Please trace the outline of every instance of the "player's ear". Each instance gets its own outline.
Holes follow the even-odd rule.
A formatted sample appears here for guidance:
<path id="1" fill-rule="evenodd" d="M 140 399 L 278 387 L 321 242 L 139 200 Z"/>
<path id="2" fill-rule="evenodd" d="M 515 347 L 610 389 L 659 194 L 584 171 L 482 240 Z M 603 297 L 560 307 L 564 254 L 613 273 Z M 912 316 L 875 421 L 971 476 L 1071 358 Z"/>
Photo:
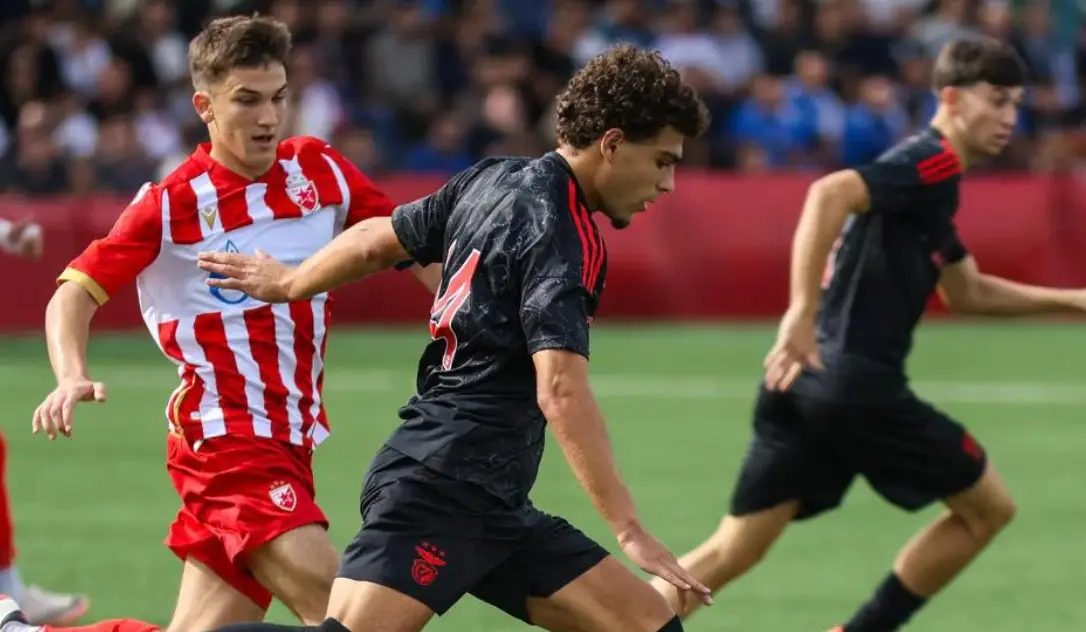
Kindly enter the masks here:
<path id="1" fill-rule="evenodd" d="M 960 100 L 960 92 L 956 86 L 944 86 L 939 93 L 939 101 L 952 109 L 957 107 Z"/>
<path id="2" fill-rule="evenodd" d="M 210 124 L 214 118 L 211 105 L 211 99 L 210 94 L 202 90 L 194 93 L 192 100 L 193 106 L 201 120 L 206 124 Z"/>
<path id="3" fill-rule="evenodd" d="M 610 162 L 618 148 L 624 140 L 624 136 L 621 130 L 613 127 L 605 132 L 600 141 L 600 147 L 601 153 L 606 161 Z"/>

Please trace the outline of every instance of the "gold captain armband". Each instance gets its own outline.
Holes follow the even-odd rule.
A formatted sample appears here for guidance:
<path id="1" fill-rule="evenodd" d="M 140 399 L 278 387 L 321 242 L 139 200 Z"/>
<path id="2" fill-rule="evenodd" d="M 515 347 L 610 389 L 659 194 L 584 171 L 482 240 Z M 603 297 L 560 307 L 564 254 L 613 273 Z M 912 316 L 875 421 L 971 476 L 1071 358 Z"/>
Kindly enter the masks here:
<path id="1" fill-rule="evenodd" d="M 110 298 L 108 294 L 100 284 L 91 277 L 83 272 L 69 267 L 64 270 L 57 280 L 58 285 L 64 282 L 73 282 L 84 288 L 100 306 L 105 304 Z"/>

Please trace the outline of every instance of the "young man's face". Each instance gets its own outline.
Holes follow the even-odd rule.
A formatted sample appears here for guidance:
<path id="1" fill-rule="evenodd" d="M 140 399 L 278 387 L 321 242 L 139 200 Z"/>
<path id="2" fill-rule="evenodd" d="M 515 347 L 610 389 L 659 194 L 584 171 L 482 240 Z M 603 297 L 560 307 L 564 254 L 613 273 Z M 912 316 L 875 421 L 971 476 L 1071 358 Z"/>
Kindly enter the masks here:
<path id="1" fill-rule="evenodd" d="M 285 67 L 278 62 L 253 68 L 237 68 L 231 71 L 220 81 L 194 96 L 194 104 L 201 117 L 209 126 L 209 134 L 213 145 L 226 152 L 247 169 L 259 174 L 271 167 L 287 116 L 287 80 Z"/>
<path id="2" fill-rule="evenodd" d="M 605 158 L 597 183 L 601 199 L 601 210 L 609 217 L 616 228 L 626 228 L 634 215 L 645 210 L 648 204 L 655 201 L 661 194 L 673 191 L 675 187 L 675 165 L 682 158 L 684 136 L 674 128 L 668 127 L 654 138 L 641 142 L 632 142 L 610 132 L 601 140 Z"/>
<path id="3" fill-rule="evenodd" d="M 1002 87 L 983 82 L 969 87 L 955 89 L 953 113 L 964 130 L 972 151 L 982 155 L 996 155 L 1003 151 L 1010 140 L 1017 123 L 1018 111 L 1022 101 L 1024 91 L 1022 87 Z"/>

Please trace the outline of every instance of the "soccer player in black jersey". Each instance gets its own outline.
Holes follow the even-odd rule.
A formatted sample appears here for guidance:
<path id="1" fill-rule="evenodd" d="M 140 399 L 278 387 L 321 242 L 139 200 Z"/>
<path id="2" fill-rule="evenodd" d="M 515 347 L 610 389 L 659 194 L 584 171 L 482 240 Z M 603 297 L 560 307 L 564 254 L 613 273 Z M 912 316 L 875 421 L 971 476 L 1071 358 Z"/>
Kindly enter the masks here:
<path id="1" fill-rule="evenodd" d="M 903 369 L 916 326 L 932 293 L 939 288 L 952 310 L 967 314 L 1012 315 L 1081 310 L 1086 306 L 1084 292 L 1023 285 L 982 273 L 960 240 L 954 224 L 961 173 L 971 162 L 1000 153 L 1014 129 L 1025 78 L 1023 64 L 1009 46 L 986 38 L 950 42 L 936 59 L 932 79 L 940 104 L 929 129 L 899 143 L 871 165 L 829 174 L 811 186 L 795 235 L 792 254 L 790 306 L 781 323 L 777 342 L 765 360 L 765 378 L 754 408 L 754 436 L 734 492 L 731 511 L 710 539 L 680 560 L 686 569 L 715 591 L 755 566 L 792 521 L 807 519 L 838 507 L 856 476 L 862 475 L 888 502 L 911 512 L 941 500 L 948 510 L 907 544 L 874 596 L 840 630 L 847 632 L 884 632 L 896 630 L 968 564 L 1014 516 L 1015 503 L 979 444 L 962 425 L 916 396 L 910 389 Z M 693 601 L 654 579 L 654 583 L 684 617 L 697 607 Z"/>
<path id="2" fill-rule="evenodd" d="M 709 116 L 693 90 L 657 55 L 623 46 L 595 59 L 576 75 L 557 102 L 558 149 L 539 158 L 488 159 L 459 174 L 431 196 L 399 207 L 389 218 L 361 222 L 294 270 L 266 258 L 207 254 L 200 266 L 231 278 L 209 283 L 240 289 L 262 300 L 285 301 L 311 296 L 404 261 L 443 266 L 442 283 L 432 308 L 429 343 L 419 363 L 417 394 L 400 410 L 401 423 L 369 466 L 361 497 L 363 526 L 345 553 L 322 631 L 414 632 L 469 593 L 520 619 L 554 631 L 677 632 L 683 625 L 659 594 L 574 526 L 535 507 L 529 498 L 543 454 L 545 429 L 549 425 L 575 474 L 633 562 L 683 591 L 707 597 L 707 589 L 689 578 L 672 554 L 646 531 L 615 465 L 605 425 L 588 383 L 589 328 L 605 285 L 608 252 L 592 217 L 597 210 L 619 228 L 674 186 L 674 172 L 686 139 L 703 133 Z M 254 623 L 230 628 L 233 632 L 294 629 Z"/>

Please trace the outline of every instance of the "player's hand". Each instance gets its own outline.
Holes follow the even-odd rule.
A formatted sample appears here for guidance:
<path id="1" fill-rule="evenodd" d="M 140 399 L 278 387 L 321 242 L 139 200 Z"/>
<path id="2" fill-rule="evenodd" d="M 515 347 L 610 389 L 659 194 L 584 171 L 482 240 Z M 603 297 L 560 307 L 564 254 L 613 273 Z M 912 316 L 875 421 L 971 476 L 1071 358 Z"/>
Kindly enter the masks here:
<path id="1" fill-rule="evenodd" d="M 40 225 L 33 222 L 32 218 L 28 217 L 14 223 L 8 236 L 12 250 L 16 255 L 35 259 L 39 259 L 42 255 L 44 243 L 44 236 Z"/>
<path id="2" fill-rule="evenodd" d="M 764 362 L 766 387 L 770 390 L 788 390 L 804 368 L 823 369 L 817 342 L 815 316 L 808 310 L 798 307 L 791 307 L 784 316 L 780 324 L 777 341 L 766 357 Z"/>
<path id="3" fill-rule="evenodd" d="M 58 433 L 70 438 L 74 419 L 74 408 L 77 403 L 90 401 L 99 402 L 106 402 L 106 388 L 104 383 L 83 379 L 62 381 L 45 399 L 33 414 L 32 428 L 34 434 L 45 433 L 51 440 L 56 439 Z"/>
<path id="4" fill-rule="evenodd" d="M 618 539 L 624 554 L 640 568 L 645 571 L 661 578 L 683 591 L 694 593 L 706 605 L 712 605 L 711 591 L 682 567 L 674 555 L 649 533 L 639 530 L 632 533 L 620 535 Z"/>
<path id="5" fill-rule="evenodd" d="M 292 268 L 257 250 L 255 256 L 224 252 L 208 252 L 200 253 L 198 263 L 200 268 L 213 274 L 206 282 L 210 286 L 241 291 L 255 299 L 271 303 L 281 303 L 289 300 L 288 284 Z"/>

